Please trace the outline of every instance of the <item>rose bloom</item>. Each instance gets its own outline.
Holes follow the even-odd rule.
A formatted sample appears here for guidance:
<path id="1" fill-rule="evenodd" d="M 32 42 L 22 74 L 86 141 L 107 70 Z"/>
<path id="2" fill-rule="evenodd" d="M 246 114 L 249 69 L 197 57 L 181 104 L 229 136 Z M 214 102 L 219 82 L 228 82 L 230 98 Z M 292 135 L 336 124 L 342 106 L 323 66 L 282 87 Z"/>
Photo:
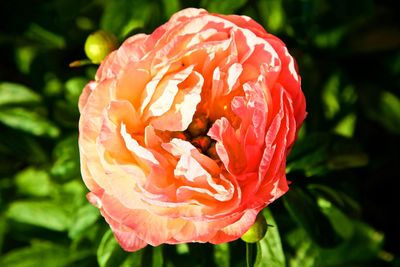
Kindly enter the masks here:
<path id="1" fill-rule="evenodd" d="M 86 86 L 80 98 L 79 142 L 82 174 L 85 184 L 89 189 L 88 200 L 99 209 L 122 247 L 128 251 L 135 251 L 149 245 L 156 246 L 164 243 L 207 242 L 217 244 L 234 240 L 240 237 L 251 227 L 260 211 L 288 190 L 288 184 L 285 175 L 285 160 L 305 116 L 305 101 L 295 63 L 282 41 L 267 32 L 251 18 L 245 16 L 210 14 L 206 10 L 190 8 L 177 13 L 166 23 L 149 35 L 137 34 L 126 40 L 119 49 L 111 53 L 101 64 L 94 80 Z"/>

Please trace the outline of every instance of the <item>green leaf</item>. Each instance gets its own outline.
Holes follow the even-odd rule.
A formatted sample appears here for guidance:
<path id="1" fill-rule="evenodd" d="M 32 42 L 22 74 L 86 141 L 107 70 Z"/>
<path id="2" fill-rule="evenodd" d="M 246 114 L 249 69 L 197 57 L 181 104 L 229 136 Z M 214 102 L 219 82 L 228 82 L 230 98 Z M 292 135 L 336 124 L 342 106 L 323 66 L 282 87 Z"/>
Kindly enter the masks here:
<path id="1" fill-rule="evenodd" d="M 116 240 L 111 230 L 107 230 L 102 239 L 98 248 L 97 253 L 97 260 L 100 267 L 109 267 L 122 266 L 126 267 L 141 266 L 141 263 L 143 254 L 143 250 L 140 250 L 133 253 L 128 253 L 122 250 L 122 249 Z"/>
<path id="2" fill-rule="evenodd" d="M 105 3 L 104 12 L 100 22 L 101 28 L 112 33 L 116 34 L 121 39 L 127 36 L 131 32 L 136 29 L 144 27 L 154 15 L 154 13 L 159 7 L 148 1 L 138 0 L 121 0 L 119 1 L 106 1 Z"/>
<path id="3" fill-rule="evenodd" d="M 224 14 L 233 14 L 237 10 L 246 4 L 247 0 L 222 0 L 218 1 L 208 0 L 202 0 L 200 4 L 201 7 L 205 7 L 209 12 L 212 12 Z"/>
<path id="4" fill-rule="evenodd" d="M 162 0 L 165 16 L 166 19 L 168 19 L 175 13 L 181 9 L 181 5 L 179 0 Z"/>
<path id="5" fill-rule="evenodd" d="M 18 105 L 30 103 L 39 103 L 41 100 L 41 96 L 27 87 L 23 85 L 14 83 L 7 82 L 3 82 L 1 83 L 0 84 L 0 106 L 9 105 Z"/>
<path id="6" fill-rule="evenodd" d="M 75 104 L 70 103 L 64 100 L 59 100 L 55 102 L 54 107 L 54 119 L 57 123 L 64 127 L 69 128 L 76 129 L 78 125 L 79 117 L 79 113 L 78 106 Z"/>
<path id="7" fill-rule="evenodd" d="M 155 267 L 163 266 L 163 261 L 162 246 L 156 246 L 158 247 L 153 247 L 152 252 L 152 266 Z"/>
<path id="8" fill-rule="evenodd" d="M 322 247 L 330 247 L 337 246 L 343 239 L 338 235 L 328 219 L 322 212 L 314 200 L 300 188 L 293 187 L 289 191 L 283 198 L 285 206 L 289 213 L 304 229 L 309 235 L 312 240 Z"/>
<path id="9" fill-rule="evenodd" d="M 50 195 L 53 190 L 52 184 L 49 176 L 47 172 L 43 170 L 36 169 L 32 167 L 30 167 L 18 173 L 15 178 L 18 191 L 24 195 L 42 197 Z"/>
<path id="10" fill-rule="evenodd" d="M 357 221 L 352 221 L 354 231 L 351 237 L 340 245 L 334 248 L 322 248 L 315 245 L 303 229 L 299 228 L 287 234 L 286 237 L 291 247 L 295 252 L 293 256 L 290 259 L 290 266 L 295 267 L 311 267 L 315 266 L 322 267 L 331 267 L 352 266 L 356 263 L 359 264 L 353 266 L 368 266 L 366 265 L 362 264 L 372 260 L 377 260 L 380 255 L 383 244 L 383 235 L 364 223 Z"/>
<path id="11" fill-rule="evenodd" d="M 7 228 L 7 223 L 3 215 L 0 215 L 0 252 L 2 251 L 4 242 L 5 234 L 6 234 L 8 229 Z"/>
<path id="12" fill-rule="evenodd" d="M 76 239 L 79 237 L 96 222 L 100 215 L 100 213 L 98 209 L 89 204 L 87 204 L 79 208 L 79 209 L 74 216 L 73 222 L 72 223 L 69 229 L 68 236 L 72 239 Z"/>
<path id="13" fill-rule="evenodd" d="M 349 27 L 348 25 L 340 26 L 340 25 L 332 29 L 327 30 L 323 32 L 319 32 L 315 35 L 314 40 L 315 45 L 320 48 L 335 48 L 340 42 L 347 33 L 349 31 Z"/>
<path id="14" fill-rule="evenodd" d="M 287 172 L 299 171 L 303 171 L 307 177 L 314 176 L 321 176 L 329 172 L 329 170 L 339 170 L 364 166 L 368 164 L 368 156 L 354 139 L 349 139 L 325 133 L 315 133 L 306 136 L 296 143 L 288 157 Z"/>
<path id="15" fill-rule="evenodd" d="M 307 188 L 313 195 L 317 197 L 321 197 L 329 201 L 334 205 L 347 214 L 351 216 L 358 217 L 361 213 L 361 209 L 360 204 L 350 197 L 343 192 L 339 191 L 327 186 L 319 184 L 308 184 Z"/>
<path id="16" fill-rule="evenodd" d="M 63 184 L 62 186 L 58 188 L 58 194 L 54 195 L 56 202 L 62 204 L 64 208 L 70 210 L 68 211 L 76 213 L 76 209 L 87 203 L 86 196 L 87 190 L 83 183 L 81 179 L 76 179 Z"/>
<path id="17" fill-rule="evenodd" d="M 339 234 L 344 240 L 351 238 L 354 232 L 354 226 L 352 222 L 349 218 L 327 199 L 322 197 L 318 197 L 317 200 L 318 205 L 329 220 L 330 220 L 331 224 L 335 230 L 335 232 Z"/>
<path id="18" fill-rule="evenodd" d="M 382 123 L 384 127 L 393 133 L 400 134 L 400 99 L 395 95 L 387 91 L 382 91 L 379 106 L 379 113 L 374 116 L 378 122 Z"/>
<path id="19" fill-rule="evenodd" d="M 384 237 L 382 233 L 378 232 L 363 222 L 353 221 L 354 233 L 351 239 L 334 249 L 321 249 L 316 262 L 316 266 L 343 266 L 347 263 L 352 262 L 366 262 L 374 259 L 378 259 L 380 253 L 383 246 Z"/>
<path id="20" fill-rule="evenodd" d="M 354 104 L 357 99 L 357 94 L 355 88 L 352 84 L 347 84 L 343 74 L 341 72 L 337 71 L 330 76 L 323 89 L 322 95 L 321 95 L 324 106 L 325 115 L 328 119 L 332 119 L 339 115 L 343 115 L 343 113 L 349 110 L 354 110 Z"/>
<path id="21" fill-rule="evenodd" d="M 64 231 L 68 229 L 71 224 L 71 218 L 69 214 L 63 210 L 60 206 L 55 203 L 48 201 L 17 201 L 10 204 L 6 214 L 8 218 L 19 222 L 41 227 L 56 231 Z"/>
<path id="22" fill-rule="evenodd" d="M 356 121 L 357 117 L 356 114 L 352 113 L 350 113 L 340 120 L 334 129 L 334 132 L 345 137 L 352 138 L 355 130 Z"/>
<path id="23" fill-rule="evenodd" d="M 52 137 L 52 138 L 56 137 L 60 134 L 60 130 L 51 122 L 37 113 L 33 111 L 26 109 L 17 107 L 15 108 L 6 108 L 0 109 L 0 122 L 12 128 L 24 131 L 34 135 L 39 136 Z"/>
<path id="24" fill-rule="evenodd" d="M 325 165 L 329 155 L 329 146 L 332 139 L 330 135 L 323 133 L 315 133 L 306 136 L 295 144 L 291 152 L 288 157 L 287 164 L 287 173 L 294 171 L 303 170 L 307 176 L 319 175 L 326 173 L 327 169 Z"/>
<path id="25" fill-rule="evenodd" d="M 339 74 L 335 73 L 329 79 L 323 90 L 322 95 L 322 100 L 325 105 L 324 106 L 325 110 L 325 114 L 327 118 L 332 118 L 339 112 L 340 108 L 339 94 L 340 86 L 340 78 Z"/>
<path id="26" fill-rule="evenodd" d="M 38 53 L 38 48 L 31 45 L 26 45 L 24 46 L 16 47 L 15 50 L 15 61 L 18 68 L 21 73 L 28 74 L 31 70 L 31 68 L 32 64 Z"/>
<path id="27" fill-rule="evenodd" d="M 261 0 L 259 1 L 258 2 L 258 9 L 261 15 L 261 18 L 268 31 L 268 32 L 275 33 L 279 32 L 283 27 L 285 24 L 285 12 L 283 6 L 283 1 L 281 0 Z"/>
<path id="28" fill-rule="evenodd" d="M 47 161 L 47 156 L 44 150 L 36 139 L 31 136 L 25 134 L 11 129 L 3 129 L 1 133 L 1 138 L 2 142 L 0 142 L 0 153 L 4 153 L 7 157 L 16 158 L 33 163 L 42 163 Z"/>
<path id="29" fill-rule="evenodd" d="M 63 37 L 40 26 L 40 25 L 32 23 L 29 27 L 26 33 L 26 36 L 36 41 L 42 45 L 51 48 L 63 49 L 66 45 L 66 43 Z"/>
<path id="30" fill-rule="evenodd" d="M 131 253 L 129 253 L 128 256 L 120 266 L 121 267 L 142 267 L 143 250 L 141 250 Z"/>
<path id="31" fill-rule="evenodd" d="M 36 243 L 31 246 L 17 249 L 15 249 L 4 255 L 0 260 L 0 266 L 5 267 L 61 267 L 74 266 L 73 262 L 77 261 L 88 256 L 89 252 L 85 250 L 77 252 L 75 251 L 71 251 L 66 248 L 55 244 L 47 243 Z"/>
<path id="32" fill-rule="evenodd" d="M 269 209 L 266 208 L 262 211 L 269 225 L 272 225 L 272 227 L 268 227 L 267 233 L 265 237 L 257 243 L 257 254 L 255 264 L 254 266 L 282 267 L 286 267 L 284 251 L 283 253 L 281 240 L 277 225 Z"/>
<path id="33" fill-rule="evenodd" d="M 75 77 L 70 79 L 65 83 L 66 93 L 66 98 L 72 105 L 77 106 L 78 100 L 81 94 L 83 89 L 85 86 L 89 81 L 87 78 L 83 77 Z"/>
<path id="34" fill-rule="evenodd" d="M 363 150 L 355 140 L 345 138 L 341 139 L 339 138 L 332 143 L 327 164 L 328 169 L 333 170 L 340 170 L 344 169 L 361 167 L 367 165 L 369 161 L 368 155 L 362 151 Z"/>
<path id="35" fill-rule="evenodd" d="M 227 243 L 221 243 L 223 244 L 214 245 L 214 258 L 215 262 L 218 267 L 229 267 L 230 265 L 230 257 L 229 244 Z"/>
<path id="36" fill-rule="evenodd" d="M 76 134 L 69 136 L 59 142 L 54 149 L 53 152 L 54 163 L 51 169 L 51 173 L 54 177 L 58 178 L 63 181 L 73 178 L 79 177 L 80 175 L 79 151 L 78 146 L 78 138 Z"/>

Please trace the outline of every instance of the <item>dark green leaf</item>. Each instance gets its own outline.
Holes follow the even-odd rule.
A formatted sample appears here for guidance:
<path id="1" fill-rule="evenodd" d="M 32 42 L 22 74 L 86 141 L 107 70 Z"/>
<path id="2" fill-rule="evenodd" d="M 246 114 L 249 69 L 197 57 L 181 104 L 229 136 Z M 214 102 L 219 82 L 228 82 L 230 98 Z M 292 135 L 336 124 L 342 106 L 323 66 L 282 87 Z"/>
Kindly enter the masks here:
<path id="1" fill-rule="evenodd" d="M 373 118 L 379 122 L 387 129 L 393 133 L 400 134 L 400 99 L 395 95 L 387 91 L 381 93 L 379 104 L 379 111 L 373 114 Z"/>
<path id="2" fill-rule="evenodd" d="M 354 140 L 348 139 L 342 138 L 344 139 L 338 139 L 333 142 L 331 146 L 329 158 L 327 164 L 328 169 L 333 170 L 339 170 L 351 168 L 355 168 L 364 166 L 368 164 L 368 155 L 364 153 L 361 147 Z"/>
<path id="3" fill-rule="evenodd" d="M 133 253 L 128 253 L 122 250 L 122 249 L 116 240 L 111 230 L 107 230 L 102 239 L 98 248 L 97 253 L 97 260 L 100 267 L 109 267 L 122 266 L 126 267 L 137 266 L 137 267 L 141 266 L 141 261 L 143 253 L 143 250 L 137 251 Z"/>
<path id="4" fill-rule="evenodd" d="M 65 48 L 66 44 L 64 38 L 61 36 L 42 27 L 37 24 L 30 24 L 30 25 L 26 33 L 26 36 L 37 42 L 42 45 L 51 48 L 55 48 L 60 49 Z"/>
<path id="5" fill-rule="evenodd" d="M 265 237 L 257 243 L 257 252 L 256 261 L 254 266 L 258 266 L 281 267 L 286 267 L 284 251 L 283 252 L 281 240 L 277 225 L 269 209 L 265 208 L 263 212 L 268 224 L 272 226 L 267 228 L 268 229 Z"/>
<path id="6" fill-rule="evenodd" d="M 59 186 L 58 194 L 54 195 L 56 202 L 62 204 L 64 208 L 69 210 L 71 212 L 76 212 L 76 209 L 87 203 L 86 197 L 85 196 L 87 192 L 87 190 L 84 185 L 84 184 L 81 179 L 77 180 L 73 180 L 69 182 L 65 183 L 60 187 Z"/>
<path id="7" fill-rule="evenodd" d="M 301 170 L 305 171 L 306 176 L 311 176 L 326 173 L 326 168 L 325 163 L 328 157 L 329 153 L 329 145 L 332 139 L 330 135 L 326 134 L 319 133 L 315 133 L 307 136 L 296 143 L 288 157 L 287 172 Z"/>
<path id="8" fill-rule="evenodd" d="M 73 262 L 74 262 L 87 256 L 89 252 L 87 251 L 82 251 L 76 252 L 60 246 L 55 244 L 45 243 L 38 243 L 31 246 L 18 249 L 12 251 L 0 258 L 0 266 L 5 267 L 63 267 L 74 266 Z"/>
<path id="9" fill-rule="evenodd" d="M 38 48 L 30 45 L 25 45 L 27 46 L 21 46 L 16 48 L 15 53 L 15 58 L 16 64 L 18 68 L 21 73 L 28 74 L 31 70 L 31 66 L 38 52 Z"/>
<path id="10" fill-rule="evenodd" d="M 312 198 L 300 188 L 293 187 L 284 197 L 284 203 L 291 216 L 298 222 L 315 242 L 322 247 L 328 247 L 337 246 L 342 240 L 340 236 L 338 235 L 328 219 L 322 212 L 318 206 Z"/>
<path id="11" fill-rule="evenodd" d="M 18 105 L 30 103 L 38 103 L 42 100 L 41 99 L 40 95 L 33 91 L 29 88 L 23 85 L 14 83 L 7 82 L 4 82 L 0 83 L 0 106 L 7 105 L 14 105 L 18 104 Z"/>
<path id="12" fill-rule="evenodd" d="M 353 222 L 334 205 L 328 200 L 322 197 L 318 197 L 317 200 L 318 205 L 329 220 L 330 220 L 331 224 L 335 230 L 335 232 L 339 234 L 344 240 L 346 240 L 352 237 L 354 232 L 354 227 Z"/>
<path id="13" fill-rule="evenodd" d="M 285 12 L 283 8 L 283 1 L 281 0 L 260 0 L 258 3 L 259 12 L 261 13 L 261 18 L 264 23 L 265 26 L 268 31 L 272 33 L 276 33 L 282 30 L 285 24 Z"/>
<path id="14" fill-rule="evenodd" d="M 7 217 L 18 222 L 29 224 L 49 229 L 56 231 L 64 231 L 68 229 L 71 224 L 71 218 L 69 214 L 63 210 L 60 206 L 53 202 L 47 201 L 17 201 L 12 203 L 9 207 L 7 211 Z"/>
<path id="15" fill-rule="evenodd" d="M 79 208 L 79 209 L 74 216 L 74 218 L 70 227 L 69 230 L 68 234 L 71 239 L 75 239 L 78 238 L 90 227 L 96 222 L 100 215 L 100 213 L 98 209 L 89 204 L 87 204 Z"/>
<path id="16" fill-rule="evenodd" d="M 143 250 L 140 250 L 133 253 L 129 253 L 128 256 L 120 266 L 121 267 L 142 267 Z"/>
<path id="17" fill-rule="evenodd" d="M 5 155 L 15 157 L 22 160 L 27 161 L 31 163 L 42 163 L 47 160 L 47 156 L 44 150 L 40 145 L 37 140 L 33 137 L 25 134 L 21 132 L 10 129 L 4 129 L 1 134 L 2 143 L 0 141 L 0 153 L 4 153 Z"/>
<path id="18" fill-rule="evenodd" d="M 290 266 L 297 267 L 311 267 L 315 266 L 324 267 L 332 267 L 353 266 L 349 263 L 359 263 L 355 266 L 369 266 L 365 262 L 379 258 L 383 243 L 383 235 L 364 223 L 357 221 L 352 221 L 354 231 L 348 240 L 335 248 L 322 248 L 315 245 L 303 229 L 298 229 L 288 234 L 287 239 L 290 245 L 296 252 L 290 260 Z"/>
<path id="19" fill-rule="evenodd" d="M 163 5 L 165 12 L 165 18 L 168 19 L 175 13 L 181 9 L 181 5 L 179 0 L 163 0 Z"/>
<path id="20" fill-rule="evenodd" d="M 48 174 L 46 171 L 37 169 L 31 167 L 24 170 L 18 173 L 15 178 L 18 191 L 24 195 L 41 197 L 48 196 L 54 190 Z"/>
<path id="21" fill-rule="evenodd" d="M 79 115 L 78 106 L 75 104 L 70 103 L 64 100 L 60 100 L 55 102 L 54 113 L 54 120 L 59 124 L 65 127 L 76 129 L 78 125 L 77 122 L 79 119 Z"/>
<path id="22" fill-rule="evenodd" d="M 152 257 L 152 266 L 154 267 L 163 266 L 163 261 L 162 246 L 158 246 L 151 249 L 153 250 Z"/>
<path id="23" fill-rule="evenodd" d="M 307 187 L 313 195 L 317 197 L 321 197 L 330 201 L 334 205 L 348 214 L 352 216 L 359 216 L 361 213 L 361 208 L 359 204 L 353 199 L 349 196 L 342 192 L 331 188 L 325 185 L 317 184 L 311 184 Z"/>
<path id="24" fill-rule="evenodd" d="M 228 243 L 221 243 L 223 244 L 215 245 L 214 248 L 214 258 L 215 262 L 218 267 L 229 267 L 230 259 L 230 254 L 229 247 Z"/>
<path id="25" fill-rule="evenodd" d="M 6 220 L 3 215 L 0 215 L 0 252 L 2 251 L 4 242 L 5 235 L 7 231 L 7 224 Z"/>
<path id="26" fill-rule="evenodd" d="M 4 108 L 0 110 L 0 122 L 12 128 L 21 130 L 37 136 L 53 137 L 57 137 L 60 133 L 59 129 L 51 122 L 42 116 L 37 113 L 33 111 L 22 108 L 16 107 L 18 108 Z"/>
<path id="27" fill-rule="evenodd" d="M 66 98 L 72 105 L 77 106 L 79 97 L 81 95 L 82 91 L 85 86 L 89 81 L 87 78 L 83 77 L 75 77 L 70 79 L 65 83 L 66 93 Z"/>
<path id="28" fill-rule="evenodd" d="M 247 0 L 222 0 L 218 1 L 208 0 L 202 0 L 200 6 L 205 7 L 208 11 L 218 13 L 227 14 L 231 14 L 235 13 L 235 11 L 246 4 Z"/>
<path id="29" fill-rule="evenodd" d="M 112 33 L 116 34 L 119 38 L 124 38 L 132 31 L 139 28 L 143 28 L 153 15 L 156 8 L 156 6 L 147 1 L 139 0 L 123 0 L 119 1 L 107 1 L 105 5 L 105 10 L 101 20 L 101 28 Z"/>
<path id="30" fill-rule="evenodd" d="M 316 266 L 343 266 L 349 262 L 363 262 L 368 261 L 373 259 L 377 259 L 382 248 L 384 239 L 383 235 L 364 223 L 355 221 L 353 223 L 354 233 L 349 241 L 344 243 L 338 247 L 334 249 L 321 249 L 316 262 Z"/>
<path id="31" fill-rule="evenodd" d="M 61 180 L 66 180 L 80 176 L 79 152 L 78 147 L 78 140 L 77 135 L 71 135 L 58 143 L 55 148 L 53 152 L 53 156 L 55 161 L 51 170 L 51 174 L 55 177 Z"/>

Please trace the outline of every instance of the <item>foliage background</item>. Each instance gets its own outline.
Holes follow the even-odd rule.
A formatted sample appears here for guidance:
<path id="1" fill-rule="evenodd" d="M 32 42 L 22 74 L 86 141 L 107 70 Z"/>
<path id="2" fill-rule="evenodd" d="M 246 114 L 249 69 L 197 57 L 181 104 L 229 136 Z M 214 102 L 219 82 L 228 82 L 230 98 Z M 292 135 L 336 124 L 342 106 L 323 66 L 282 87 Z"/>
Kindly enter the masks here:
<path id="1" fill-rule="evenodd" d="M 37 266 L 210 266 L 244 266 L 245 246 L 241 240 L 218 246 L 202 244 L 150 247 L 136 253 L 126 253 L 119 248 L 97 210 L 89 205 L 85 198 L 86 190 L 80 177 L 77 142 L 78 98 L 83 86 L 94 77 L 96 65 L 68 68 L 69 62 L 84 58 L 83 45 L 88 34 L 100 28 L 115 33 L 122 42 L 127 36 L 140 32 L 150 33 L 178 10 L 185 7 L 204 7 L 213 12 L 247 14 L 284 40 L 298 62 L 309 114 L 298 141 L 288 160 L 288 177 L 292 182 L 290 192 L 264 210 L 270 226 L 266 237 L 260 242 L 255 260 L 258 266 L 400 266 L 400 228 L 398 188 L 400 157 L 400 22 L 395 0 L 332 0 L 204 0 L 200 1 L 168 0 L 121 0 L 117 1 L 95 0 L 82 1 L 78 0 L 14 0 L 0 3 L 0 267 Z"/>

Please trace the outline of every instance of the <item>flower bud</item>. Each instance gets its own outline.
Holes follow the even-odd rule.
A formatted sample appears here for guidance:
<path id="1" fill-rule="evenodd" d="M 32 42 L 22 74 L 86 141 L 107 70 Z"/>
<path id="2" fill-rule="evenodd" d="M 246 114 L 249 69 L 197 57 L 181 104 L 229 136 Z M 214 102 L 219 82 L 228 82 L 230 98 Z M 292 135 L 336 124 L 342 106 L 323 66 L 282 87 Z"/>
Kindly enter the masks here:
<path id="1" fill-rule="evenodd" d="M 116 36 L 111 33 L 107 32 L 103 30 L 99 30 L 89 35 L 86 40 L 84 49 L 87 56 L 93 63 L 99 63 L 112 51 L 116 48 L 117 44 L 117 40 Z"/>
<path id="2" fill-rule="evenodd" d="M 243 234 L 241 238 L 244 241 L 248 243 L 254 243 L 259 241 L 264 238 L 265 235 L 267 231 L 268 225 L 264 217 L 261 213 L 259 213 L 254 224 L 250 227 L 248 231 Z"/>

